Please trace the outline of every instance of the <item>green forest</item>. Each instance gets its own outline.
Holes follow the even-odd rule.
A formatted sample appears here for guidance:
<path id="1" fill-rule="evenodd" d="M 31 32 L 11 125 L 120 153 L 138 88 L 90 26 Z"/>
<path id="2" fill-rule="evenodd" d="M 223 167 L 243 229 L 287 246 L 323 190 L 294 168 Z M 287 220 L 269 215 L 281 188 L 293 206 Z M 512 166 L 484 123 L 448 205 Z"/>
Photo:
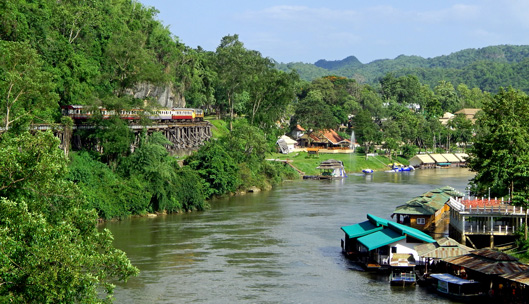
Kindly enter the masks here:
<path id="1" fill-rule="evenodd" d="M 125 280 L 139 273 L 123 252 L 112 247 L 111 233 L 97 230 L 97 221 L 158 212 L 181 212 L 207 209 L 209 198 L 244 191 L 252 187 L 266 189 L 287 179 L 298 178 L 298 172 L 278 162 L 266 162 L 266 157 L 276 152 L 276 139 L 299 125 L 308 130 L 336 129 L 346 138 L 354 130 L 362 154 L 378 150 L 388 156 L 409 158 L 421 151 L 467 151 L 470 155 L 470 167 L 478 173 L 472 186 L 475 194 L 511 195 L 514 201 L 524 205 L 529 194 L 527 175 L 529 155 L 526 109 L 529 105 L 525 47 L 502 46 L 471 50 L 431 59 L 404 56 L 363 65 L 353 57 L 340 62 L 321 61 L 302 70 L 296 63 L 285 68 L 254 50 L 247 49 L 237 34 L 220 37 L 218 47 L 211 51 L 187 47 L 157 19 L 157 10 L 131 0 L 55 1 L 0 1 L 0 243 L 0 301 L 18 303 L 93 303 L 111 301 L 114 280 Z M 190 156 L 181 158 L 171 155 L 166 149 L 167 140 L 162 134 L 142 135 L 133 153 L 131 148 L 134 138 L 127 122 L 116 116 L 108 119 L 94 118 L 90 123 L 98 127 L 82 134 L 98 143 L 99 148 L 72 151 L 67 155 L 58 147 L 60 142 L 51 131 L 33 132 L 31 126 L 46 124 L 67 129 L 75 122 L 61 114 L 61 105 L 83 105 L 114 110 L 140 108 L 145 110 L 162 107 L 156 95 L 136 95 L 145 85 L 169 90 L 175 95 L 175 105 L 203 109 L 217 127 L 214 138 Z M 475 123 L 459 114 L 445 126 L 438 120 L 447 112 L 454 113 L 464 108 L 481 108 L 482 112 Z"/>
<path id="2" fill-rule="evenodd" d="M 521 45 L 499 45 L 486 47 L 479 49 L 466 49 L 447 55 L 430 58 L 423 58 L 419 56 L 411 56 L 401 55 L 393 59 L 381 59 L 365 64 L 361 63 L 356 57 L 352 56 L 336 61 L 319 60 L 313 64 L 297 62 L 293 63 L 277 63 L 278 69 L 285 71 L 296 70 L 302 79 L 310 81 L 330 74 L 354 79 L 361 83 L 377 86 L 380 79 L 390 72 L 397 76 L 415 75 L 424 84 L 434 88 L 439 81 L 449 81 L 455 86 L 462 84 L 492 93 L 497 92 L 500 87 L 512 86 L 527 93 L 529 89 L 528 59 L 529 51 L 529 46 Z"/>

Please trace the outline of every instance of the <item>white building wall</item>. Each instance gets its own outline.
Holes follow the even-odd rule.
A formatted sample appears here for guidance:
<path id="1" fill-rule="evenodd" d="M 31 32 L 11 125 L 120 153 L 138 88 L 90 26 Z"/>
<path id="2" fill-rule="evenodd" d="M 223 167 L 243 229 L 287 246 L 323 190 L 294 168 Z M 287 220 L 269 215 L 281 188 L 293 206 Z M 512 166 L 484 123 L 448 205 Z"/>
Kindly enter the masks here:
<path id="1" fill-rule="evenodd" d="M 404 239 L 397 242 L 393 243 L 388 246 L 393 247 L 397 247 L 397 252 L 395 253 L 402 254 L 412 254 L 415 260 L 419 262 L 419 257 L 417 253 L 414 248 L 415 246 L 423 244 L 421 243 L 408 243 L 407 244 L 406 239 Z M 393 254 L 391 251 L 391 247 L 390 250 L 390 255 L 389 260 L 391 260 Z"/>

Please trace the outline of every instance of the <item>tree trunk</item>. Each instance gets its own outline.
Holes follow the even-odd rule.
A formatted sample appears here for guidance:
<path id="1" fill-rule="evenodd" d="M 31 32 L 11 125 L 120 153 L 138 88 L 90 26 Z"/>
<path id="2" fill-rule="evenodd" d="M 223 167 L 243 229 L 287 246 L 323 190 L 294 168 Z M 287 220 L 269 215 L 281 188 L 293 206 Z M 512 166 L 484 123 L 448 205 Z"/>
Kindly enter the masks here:
<path id="1" fill-rule="evenodd" d="M 529 204 L 527 205 L 525 205 L 525 231 L 524 235 L 526 242 L 527 240 L 527 207 Z"/>
<path id="2" fill-rule="evenodd" d="M 230 123 L 229 121 L 230 133 L 233 129 L 233 120 L 234 116 L 233 109 L 234 108 L 232 100 L 231 95 L 228 95 L 228 101 L 230 108 Z"/>

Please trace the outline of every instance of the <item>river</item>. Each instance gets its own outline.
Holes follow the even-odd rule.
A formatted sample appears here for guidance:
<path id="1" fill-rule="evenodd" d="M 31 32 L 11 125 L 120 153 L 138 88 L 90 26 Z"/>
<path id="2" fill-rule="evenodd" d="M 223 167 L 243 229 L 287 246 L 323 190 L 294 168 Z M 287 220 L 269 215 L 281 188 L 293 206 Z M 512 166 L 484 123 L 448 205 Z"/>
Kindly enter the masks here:
<path id="1" fill-rule="evenodd" d="M 114 303 L 375 303 L 450 303 L 449 301 L 429 292 L 421 287 L 390 287 L 387 277 L 364 272 L 358 266 L 344 258 L 341 252 L 340 240 L 345 236 L 339 227 L 365 221 L 367 213 L 388 219 L 396 207 L 415 197 L 435 188 L 449 185 L 463 193 L 473 174 L 466 169 L 454 168 L 395 173 L 376 172 L 372 175 L 354 174 L 343 180 L 330 181 L 308 180 L 286 182 L 270 191 L 255 193 L 213 201 L 208 211 L 161 216 L 154 218 L 136 218 L 107 223 L 103 226 L 113 232 L 115 246 L 125 251 L 132 262 L 141 272 L 139 276 L 117 285 Z"/>

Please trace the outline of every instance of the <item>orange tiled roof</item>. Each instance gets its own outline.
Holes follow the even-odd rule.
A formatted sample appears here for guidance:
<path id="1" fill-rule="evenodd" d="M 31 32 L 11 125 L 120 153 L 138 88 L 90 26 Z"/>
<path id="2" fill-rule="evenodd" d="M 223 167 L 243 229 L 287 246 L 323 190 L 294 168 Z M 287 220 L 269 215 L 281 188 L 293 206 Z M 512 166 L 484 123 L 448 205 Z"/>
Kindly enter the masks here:
<path id="1" fill-rule="evenodd" d="M 349 143 L 351 141 L 350 140 L 342 138 L 341 136 L 336 133 L 333 129 L 328 129 L 330 130 L 324 130 L 312 133 L 309 136 L 314 140 L 320 142 L 328 141 L 335 145 L 345 142 Z"/>
<path id="2" fill-rule="evenodd" d="M 297 130 L 300 131 L 307 131 L 298 124 L 296 127 Z"/>

